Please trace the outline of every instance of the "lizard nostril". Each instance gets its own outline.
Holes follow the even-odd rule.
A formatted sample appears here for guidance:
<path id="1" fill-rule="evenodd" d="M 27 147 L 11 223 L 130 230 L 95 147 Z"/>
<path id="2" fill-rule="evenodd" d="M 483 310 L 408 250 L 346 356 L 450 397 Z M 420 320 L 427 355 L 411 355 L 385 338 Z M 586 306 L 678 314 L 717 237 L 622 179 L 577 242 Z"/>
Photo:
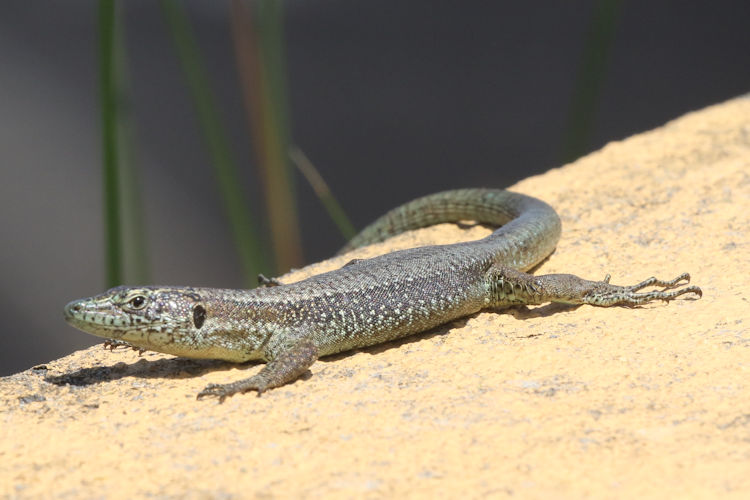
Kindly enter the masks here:
<path id="1" fill-rule="evenodd" d="M 75 301 L 67 304 L 64 309 L 64 313 L 66 317 L 71 317 L 73 314 L 78 313 L 82 310 L 82 307 L 79 301 Z"/>

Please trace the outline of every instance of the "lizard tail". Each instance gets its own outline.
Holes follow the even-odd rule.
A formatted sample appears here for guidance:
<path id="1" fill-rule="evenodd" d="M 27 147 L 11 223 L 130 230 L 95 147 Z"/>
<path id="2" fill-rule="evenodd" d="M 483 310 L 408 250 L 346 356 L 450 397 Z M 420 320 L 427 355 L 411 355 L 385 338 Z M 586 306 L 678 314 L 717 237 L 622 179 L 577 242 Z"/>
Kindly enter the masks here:
<path id="1" fill-rule="evenodd" d="M 406 231 L 448 222 L 472 221 L 501 227 L 488 238 L 493 239 L 505 238 L 514 232 L 527 232 L 531 234 L 547 234 L 544 242 L 534 241 L 540 252 L 544 254 L 543 258 L 553 251 L 561 233 L 561 222 L 554 209 L 544 202 L 532 197 L 504 190 L 475 188 L 446 191 L 422 197 L 395 208 L 379 218 L 360 232 L 344 247 L 337 253 L 341 254 L 356 248 L 379 242 Z M 550 226 L 544 231 L 534 230 L 530 227 L 540 223 Z"/>

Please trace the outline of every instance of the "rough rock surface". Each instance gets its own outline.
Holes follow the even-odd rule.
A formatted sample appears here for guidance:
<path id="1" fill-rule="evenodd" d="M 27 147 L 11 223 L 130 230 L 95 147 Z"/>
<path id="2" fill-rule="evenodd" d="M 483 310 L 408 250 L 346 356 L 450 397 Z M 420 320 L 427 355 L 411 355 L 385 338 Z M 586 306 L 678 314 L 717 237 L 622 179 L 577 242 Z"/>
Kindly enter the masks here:
<path id="1" fill-rule="evenodd" d="M 653 275 L 669 278 L 687 270 L 705 293 L 701 300 L 682 299 L 633 309 L 547 306 L 482 313 L 406 340 L 322 360 L 312 366 L 312 377 L 262 395 L 235 396 L 222 404 L 194 397 L 207 383 L 232 381 L 259 370 L 259 366 L 179 359 L 155 353 L 109 352 L 97 346 L 1 380 L 0 493 L 2 497 L 246 497 L 367 497 L 437 495 L 448 497 L 681 497 L 750 496 L 750 309 L 746 287 L 750 267 L 750 98 L 740 98 L 684 116 L 655 130 L 614 143 L 570 165 L 521 182 L 512 188 L 544 199 L 558 209 L 565 229 L 557 250 L 536 272 L 569 272 L 597 280 L 610 272 L 614 283 L 631 284 Z M 361 257 L 403 246 L 477 238 L 488 230 L 444 225 L 410 234 L 359 253 Z M 285 276 L 287 282 L 338 266 L 352 258 L 351 254 Z M 60 335 L 77 335 L 60 321 Z"/>

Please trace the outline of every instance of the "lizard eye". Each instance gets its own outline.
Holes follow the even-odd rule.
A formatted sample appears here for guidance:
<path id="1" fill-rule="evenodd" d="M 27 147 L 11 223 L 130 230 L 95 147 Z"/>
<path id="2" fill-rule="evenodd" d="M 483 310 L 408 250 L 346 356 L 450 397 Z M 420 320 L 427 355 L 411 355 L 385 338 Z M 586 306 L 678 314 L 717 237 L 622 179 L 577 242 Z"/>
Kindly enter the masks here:
<path id="1" fill-rule="evenodd" d="M 141 295 L 137 295 L 129 300 L 128 303 L 131 308 L 135 309 L 139 309 L 145 306 L 146 302 L 146 298 L 145 297 Z"/>

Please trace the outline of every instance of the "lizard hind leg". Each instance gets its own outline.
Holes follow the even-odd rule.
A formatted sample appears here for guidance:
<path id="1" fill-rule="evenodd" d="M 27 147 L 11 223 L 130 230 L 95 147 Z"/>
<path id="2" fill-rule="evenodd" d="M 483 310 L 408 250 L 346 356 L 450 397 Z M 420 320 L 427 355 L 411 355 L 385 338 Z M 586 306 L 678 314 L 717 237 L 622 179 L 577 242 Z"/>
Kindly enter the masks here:
<path id="1" fill-rule="evenodd" d="M 603 281 L 588 281 L 573 275 L 545 275 L 537 277 L 539 285 L 548 301 L 575 304 L 586 304 L 603 307 L 609 307 L 618 305 L 629 306 L 636 306 L 657 300 L 661 300 L 667 302 L 685 294 L 693 294 L 698 297 L 702 297 L 702 290 L 696 286 L 686 286 L 690 280 L 689 273 L 684 273 L 671 280 L 663 280 L 653 277 L 631 286 L 621 286 L 610 284 L 610 278 L 608 274 Z M 639 291 L 651 285 L 662 289 L 645 292 Z"/>
<path id="2" fill-rule="evenodd" d="M 702 290 L 696 286 L 686 286 L 690 280 L 689 274 L 684 273 L 671 280 L 662 280 L 652 277 L 632 286 L 621 286 L 610 284 L 609 274 L 601 281 L 590 281 L 571 274 L 552 274 L 536 276 L 501 266 L 494 266 L 488 271 L 489 289 L 493 304 L 498 306 L 542 304 L 548 302 L 572 304 L 586 304 L 603 307 L 620 305 L 635 306 L 658 300 L 668 301 L 685 294 L 692 294 L 702 297 Z M 639 291 L 648 286 L 660 287 L 663 289 L 646 292 Z"/>

